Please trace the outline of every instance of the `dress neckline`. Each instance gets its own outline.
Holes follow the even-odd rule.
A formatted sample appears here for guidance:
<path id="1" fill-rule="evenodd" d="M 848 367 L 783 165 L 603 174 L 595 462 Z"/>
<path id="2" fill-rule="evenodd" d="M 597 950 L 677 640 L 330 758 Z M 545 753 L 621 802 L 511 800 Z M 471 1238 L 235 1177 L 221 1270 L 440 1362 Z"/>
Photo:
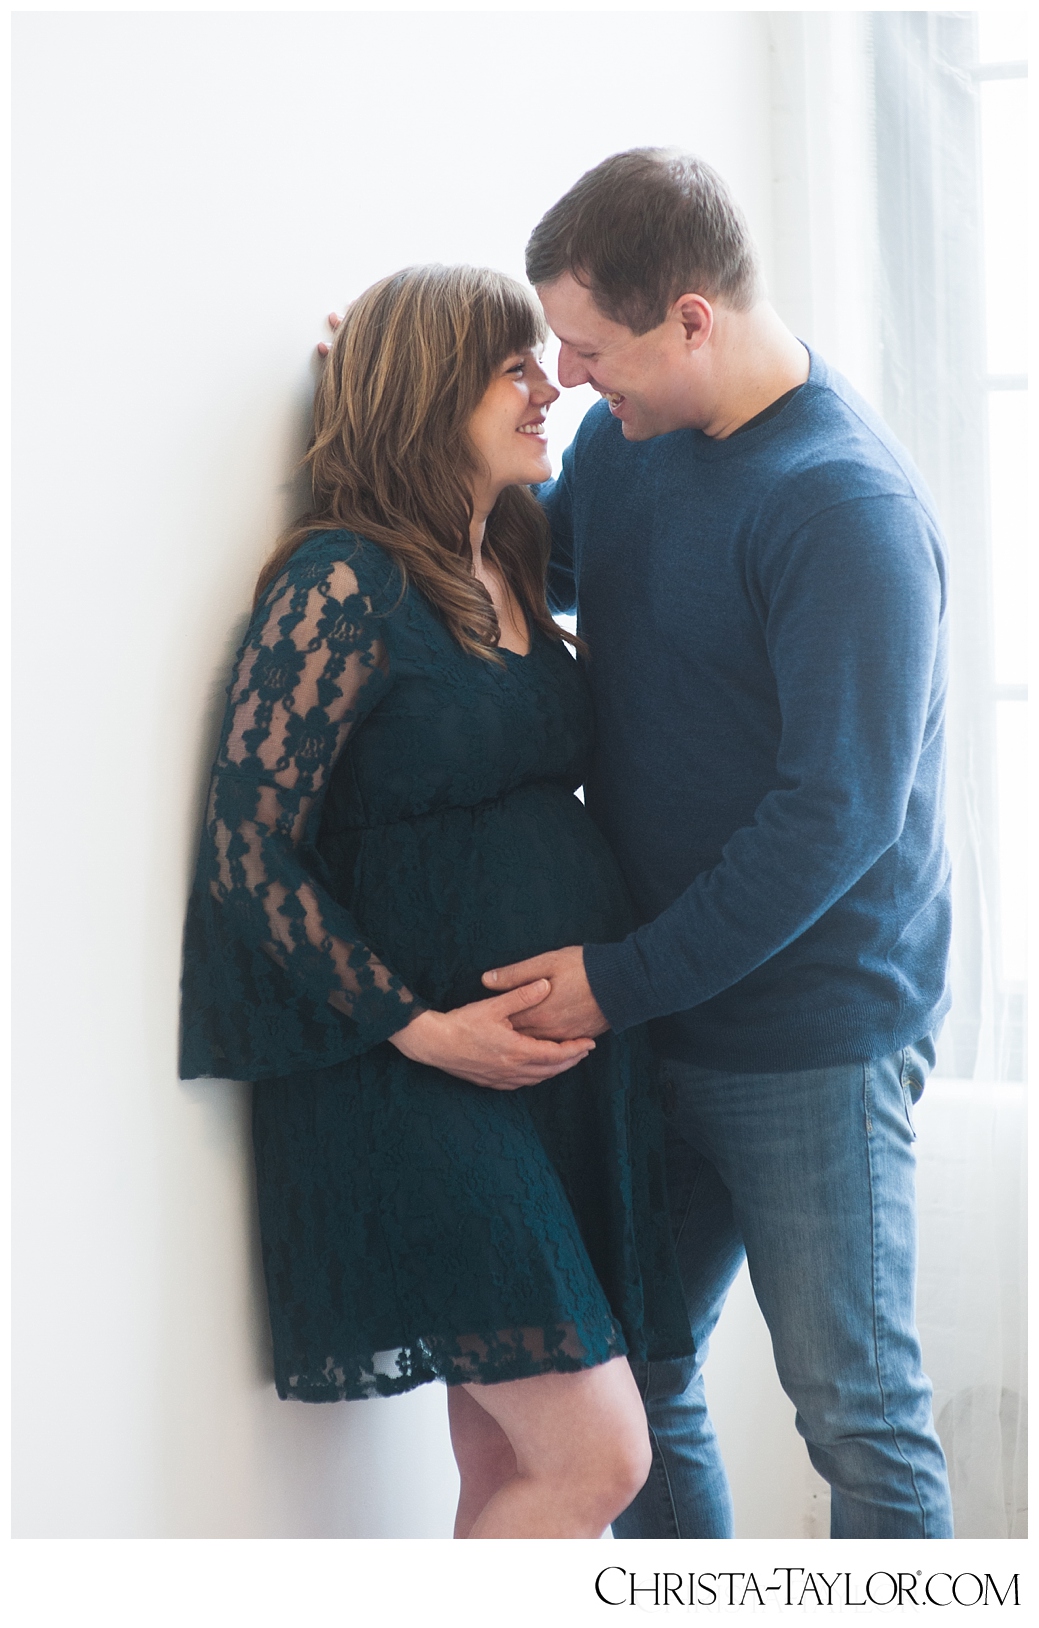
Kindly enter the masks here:
<path id="1" fill-rule="evenodd" d="M 533 654 L 536 635 L 538 631 L 536 625 L 527 617 L 526 622 L 528 634 L 528 646 L 527 651 L 522 653 L 508 648 L 500 644 L 496 647 L 500 653 L 517 661 L 528 661 Z"/>

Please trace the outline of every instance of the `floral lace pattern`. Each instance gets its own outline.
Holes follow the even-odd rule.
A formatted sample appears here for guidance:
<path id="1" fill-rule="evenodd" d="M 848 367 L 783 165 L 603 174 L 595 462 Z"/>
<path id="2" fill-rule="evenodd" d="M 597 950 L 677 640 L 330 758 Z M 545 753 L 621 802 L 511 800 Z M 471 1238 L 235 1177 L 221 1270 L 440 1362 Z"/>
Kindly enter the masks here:
<path id="1" fill-rule="evenodd" d="M 313 843 L 328 776 L 352 727 L 371 706 L 387 674 L 374 620 L 348 561 L 307 557 L 270 590 L 252 623 L 238 659 L 210 790 L 199 870 L 189 910 L 185 964 L 183 1075 L 226 1074 L 253 1080 L 283 1073 L 305 1060 L 316 1066 L 343 1060 L 401 1028 L 418 1009 L 410 993 L 363 945 L 356 924 L 321 884 L 321 865 Z"/>
<path id="2" fill-rule="evenodd" d="M 394 1392 L 434 1379 L 489 1382 L 588 1366 L 626 1350 L 672 1356 L 688 1350 L 688 1330 L 668 1232 L 654 1069 L 642 1035 L 603 1036 L 585 1064 L 520 1093 L 487 1091 L 410 1061 L 384 1042 L 426 1005 L 442 1009 L 481 997 L 481 970 L 567 943 L 617 938 L 629 928 L 629 908 L 613 859 L 573 790 L 581 783 L 592 723 L 583 673 L 564 649 L 536 633 L 530 654 L 493 665 L 463 652 L 377 546 L 341 532 L 311 538 L 258 605 L 236 663 L 211 785 L 185 939 L 182 1073 L 254 1080 L 254 1131 L 262 1238 L 279 1394 L 316 1401 Z"/>

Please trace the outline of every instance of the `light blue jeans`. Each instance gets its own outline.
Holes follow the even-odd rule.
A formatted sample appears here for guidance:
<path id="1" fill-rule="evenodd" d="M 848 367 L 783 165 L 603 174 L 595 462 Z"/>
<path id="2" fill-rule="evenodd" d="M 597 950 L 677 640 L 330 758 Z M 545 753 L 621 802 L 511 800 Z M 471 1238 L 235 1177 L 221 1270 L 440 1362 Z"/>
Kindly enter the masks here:
<path id="1" fill-rule="evenodd" d="M 619 1538 L 696 1538 L 733 1536 L 732 1500 L 705 1399 L 701 1369 L 725 1296 L 746 1252 L 753 1288 L 771 1334 L 777 1369 L 813 1464 L 830 1486 L 832 1538 L 951 1538 L 952 1516 L 944 1457 L 931 1418 L 931 1387 L 923 1372 L 914 1316 L 916 1238 L 912 1109 L 935 1057 L 930 1040 L 868 1063 L 781 1074 L 732 1074 L 666 1061 L 669 1201 L 697 1355 L 693 1358 L 636 1366 L 653 1438 L 653 1465 L 644 1490 L 612 1527 Z"/>

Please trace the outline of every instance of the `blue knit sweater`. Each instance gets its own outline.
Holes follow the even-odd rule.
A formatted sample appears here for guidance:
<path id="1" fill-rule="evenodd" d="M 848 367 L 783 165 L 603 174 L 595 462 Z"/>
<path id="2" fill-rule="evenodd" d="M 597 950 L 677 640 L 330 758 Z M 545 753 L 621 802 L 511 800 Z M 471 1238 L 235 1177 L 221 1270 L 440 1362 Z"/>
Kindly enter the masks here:
<path id="1" fill-rule="evenodd" d="M 578 610 L 596 708 L 597 740 L 585 800 L 622 864 L 642 925 L 622 942 L 584 946 L 592 991 L 615 1031 L 651 1019 L 654 1044 L 663 1055 L 738 1072 L 790 1071 L 868 1059 L 913 1043 L 935 1028 L 948 1006 L 949 868 L 943 840 L 943 712 L 946 682 L 946 555 L 931 498 L 905 451 L 845 380 L 813 354 L 809 380 L 774 417 L 726 440 L 685 429 L 641 443 L 627 443 L 604 403 L 589 411 L 554 483 L 540 490 L 554 538 L 549 594 L 555 611 Z"/>

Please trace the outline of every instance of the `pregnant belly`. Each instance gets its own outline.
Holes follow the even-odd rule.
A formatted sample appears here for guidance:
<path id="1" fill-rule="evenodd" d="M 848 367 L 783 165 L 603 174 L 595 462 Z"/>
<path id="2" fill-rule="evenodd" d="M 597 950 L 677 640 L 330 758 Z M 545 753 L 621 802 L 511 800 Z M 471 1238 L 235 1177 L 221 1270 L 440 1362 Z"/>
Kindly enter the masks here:
<path id="1" fill-rule="evenodd" d="M 542 783 L 520 788 L 497 801 L 472 808 L 453 808 L 357 833 L 348 874 L 337 875 L 337 892 L 354 913 L 366 942 L 426 1002 L 444 1009 L 485 995 L 479 979 L 483 970 L 569 944 L 622 938 L 632 925 L 631 909 L 614 858 L 581 802 L 559 785 Z"/>

